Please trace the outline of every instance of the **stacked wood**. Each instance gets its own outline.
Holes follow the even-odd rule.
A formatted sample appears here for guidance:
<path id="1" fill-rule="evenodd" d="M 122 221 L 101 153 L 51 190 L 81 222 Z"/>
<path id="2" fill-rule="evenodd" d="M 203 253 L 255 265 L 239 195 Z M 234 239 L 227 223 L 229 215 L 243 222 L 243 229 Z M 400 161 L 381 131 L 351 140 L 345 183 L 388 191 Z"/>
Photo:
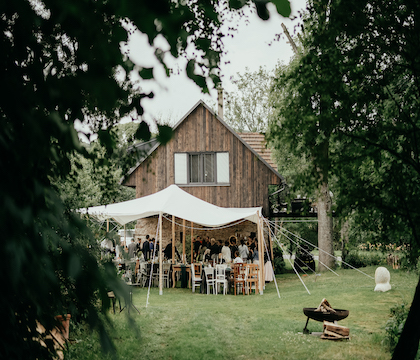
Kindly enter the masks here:
<path id="1" fill-rule="evenodd" d="M 317 309 L 313 311 L 319 312 L 328 313 L 336 313 L 336 312 L 331 306 L 328 301 L 324 298 L 321 302 Z"/>
<path id="2" fill-rule="evenodd" d="M 349 328 L 331 322 L 325 321 L 323 323 L 323 333 L 321 336 L 322 339 L 337 340 L 345 339 L 349 339 Z"/>

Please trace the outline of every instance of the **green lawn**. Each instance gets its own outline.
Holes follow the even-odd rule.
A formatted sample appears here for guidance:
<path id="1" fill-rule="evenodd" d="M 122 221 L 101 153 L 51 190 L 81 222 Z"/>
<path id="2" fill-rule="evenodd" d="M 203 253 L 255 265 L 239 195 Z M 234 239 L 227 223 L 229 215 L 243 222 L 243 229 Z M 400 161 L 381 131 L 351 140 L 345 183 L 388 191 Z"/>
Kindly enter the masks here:
<path id="1" fill-rule="evenodd" d="M 139 288 L 134 290 L 133 301 L 142 314 L 132 313 L 132 318 L 137 327 L 137 331 L 128 325 L 126 310 L 119 314 L 110 314 L 114 328 L 113 337 L 120 359 L 309 359 L 389 359 L 391 355 L 381 342 L 385 334 L 384 329 L 392 306 L 405 302 L 411 303 L 418 278 L 416 274 L 390 269 L 392 290 L 386 293 L 373 292 L 375 281 L 354 270 L 339 270 L 337 275 L 326 273 L 319 276 L 311 275 L 302 277 L 312 295 L 308 295 L 295 274 L 284 274 L 277 277 L 281 297 L 279 300 L 274 283 L 267 284 L 264 295 L 238 296 L 204 295 L 185 289 L 164 289 L 164 294 L 160 297 L 156 288 L 151 289 L 150 304 L 146 309 L 147 289 Z M 341 325 L 349 327 L 351 339 L 347 341 L 337 341 L 322 340 L 314 336 L 301 334 L 307 318 L 302 313 L 302 307 L 316 307 L 325 296 L 334 308 L 349 309 L 349 318 L 340 321 Z M 78 342 L 71 345 L 66 359 L 102 359 L 107 358 L 101 352 L 95 335 L 75 331 L 69 336 Z M 315 332 L 322 331 L 322 323 L 309 320 L 308 329 Z M 373 277 L 375 267 L 361 269 Z"/>

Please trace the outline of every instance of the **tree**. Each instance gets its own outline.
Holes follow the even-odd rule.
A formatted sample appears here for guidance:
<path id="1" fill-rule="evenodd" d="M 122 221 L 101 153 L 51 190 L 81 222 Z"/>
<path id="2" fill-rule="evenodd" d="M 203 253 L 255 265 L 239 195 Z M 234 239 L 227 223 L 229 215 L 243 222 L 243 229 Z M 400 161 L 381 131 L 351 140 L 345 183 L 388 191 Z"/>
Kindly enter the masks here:
<path id="1" fill-rule="evenodd" d="M 97 141 L 93 141 L 89 144 L 83 144 L 91 157 L 88 158 L 78 153 L 70 156 L 71 170 L 66 178 L 52 180 L 54 184 L 67 208 L 74 209 L 87 208 L 87 207 L 130 200 L 135 198 L 135 190 L 122 185 L 120 183 L 123 176 L 122 168 L 125 163 L 133 159 L 126 159 L 133 155 L 127 151 L 128 147 L 134 142 L 137 129 L 138 123 L 131 122 L 129 123 L 119 124 L 115 126 L 116 141 L 116 148 L 113 153 L 101 167 L 95 166 L 95 161 L 91 158 L 103 158 L 105 154 L 105 149 Z"/>
<path id="2" fill-rule="evenodd" d="M 341 216 L 356 213 L 359 219 L 368 216 L 370 229 L 375 222 L 377 232 L 386 236 L 397 236 L 397 240 L 410 245 L 410 256 L 416 259 L 419 255 L 419 207 L 416 200 L 419 192 L 419 118 L 420 81 L 419 77 L 420 61 L 417 55 L 420 43 L 418 19 L 420 7 L 419 3 L 400 0 L 392 2 L 376 1 L 339 1 L 326 3 L 311 0 L 303 27 L 303 54 L 280 79 L 292 94 L 287 106 L 308 102 L 318 110 L 311 122 L 306 122 L 305 113 L 295 105 L 291 110 L 279 109 L 286 121 L 276 125 L 276 130 L 288 133 L 296 129 L 299 137 L 306 137 L 300 126 L 292 128 L 288 115 L 309 127 L 315 124 L 322 131 L 324 124 L 316 121 L 326 111 L 330 131 L 314 137 L 315 145 L 322 144 L 324 139 L 329 138 L 329 169 L 338 179 L 337 204 Z M 420 330 L 418 326 L 420 319 L 420 281 L 402 333 L 392 359 L 414 359 L 419 347 Z"/>
<path id="3" fill-rule="evenodd" d="M 185 71 L 205 92 L 208 86 L 218 83 L 219 56 L 222 50 L 220 26 L 225 12 L 243 7 L 246 3 L 238 0 L 222 4 L 212 1 L 199 2 L 189 1 L 182 2 L 162 0 L 137 2 L 124 0 L 90 1 L 17 0 L 2 2 L 0 6 L 0 74 L 5 90 L 0 98 L 0 140 L 2 184 L 0 191 L 2 202 L 0 216 L 3 233 L 3 258 L 0 268 L 3 290 L 0 305 L 3 310 L 2 324 L 6 331 L 0 341 L 0 358 L 50 358 L 53 354 L 50 341 L 46 349 L 35 338 L 37 320 L 50 330 L 55 324 L 53 315 L 71 312 L 75 320 L 85 319 L 100 335 L 101 342 L 108 350 L 113 348 L 105 327 L 108 318 L 99 315 L 106 310 L 108 288 L 129 299 L 111 264 L 99 266 L 94 251 L 95 243 L 85 224 L 58 196 L 54 185 L 70 173 L 72 155 L 78 153 L 92 160 L 95 168 L 100 169 L 116 151 L 116 136 L 111 127 L 126 115 L 135 117 L 143 115 L 142 99 L 154 96 L 140 90 L 130 80 L 133 72 L 137 73 L 142 81 L 154 79 L 153 68 L 138 68 L 122 50 L 131 31 L 139 31 L 147 35 L 150 45 L 155 48 L 155 55 L 169 74 L 165 58 L 167 52 L 175 57 L 186 56 L 188 60 Z M 74 126 L 76 120 L 86 121 L 94 130 L 102 147 L 97 153 L 89 153 L 81 144 Z M 143 121 L 136 131 L 136 139 L 148 139 L 151 132 Z M 278 11 L 287 17 L 290 13 L 290 6 L 287 0 L 276 1 Z M 260 17 L 268 18 L 269 14 L 264 1 L 255 3 Z M 168 126 L 160 126 L 158 140 L 168 140 Z M 164 37 L 168 50 L 157 47 L 154 42 L 157 37 Z M 186 52 L 187 47 L 196 47 L 194 53 Z M 98 306 L 98 299 L 102 299 L 104 306 Z"/>
<path id="4" fill-rule="evenodd" d="M 336 46 L 343 53 L 340 67 L 341 79 L 348 89 L 346 98 L 336 99 L 341 105 L 342 110 L 338 127 L 340 137 L 334 166 L 340 181 L 340 206 L 349 210 L 361 208 L 381 224 L 381 230 L 396 241 L 410 245 L 409 255 L 413 261 L 419 257 L 419 207 L 416 200 L 419 190 L 419 139 L 420 119 L 418 107 L 420 98 L 419 77 L 420 62 L 417 57 L 420 42 L 418 21 L 420 5 L 407 1 L 385 2 L 379 1 L 362 3 L 358 2 L 356 9 L 342 3 L 335 12 L 334 21 L 341 23 L 341 30 L 337 38 Z M 418 285 L 403 331 L 393 355 L 393 359 L 414 359 L 419 347 L 420 330 L 417 325 L 420 320 L 420 285 Z"/>
<path id="5" fill-rule="evenodd" d="M 268 119 L 271 109 L 269 105 L 269 93 L 271 78 L 270 73 L 261 66 L 258 71 L 252 72 L 247 69 L 243 74 L 237 73 L 235 78 L 230 79 L 237 89 L 226 94 L 226 100 L 225 121 L 238 132 L 265 132 L 268 124 Z"/>
<path id="6" fill-rule="evenodd" d="M 335 118 L 335 105 L 331 98 L 324 95 L 329 87 L 333 86 L 338 82 L 331 70 L 330 54 L 323 52 L 322 45 L 324 41 L 331 41 L 328 31 L 330 26 L 328 15 L 328 5 L 313 1 L 308 7 L 315 9 L 307 12 L 304 22 L 301 40 L 300 53 L 296 54 L 294 59 L 287 67 L 278 66 L 274 78 L 274 84 L 272 88 L 272 102 L 275 109 L 269 128 L 268 138 L 276 146 L 286 146 L 288 151 L 298 157 L 309 159 L 310 166 L 301 169 L 300 180 L 305 183 L 308 190 L 312 189 L 317 195 L 316 203 L 318 216 L 318 243 L 320 250 L 320 270 L 334 267 L 333 234 L 332 203 L 329 187 L 330 169 L 330 139 L 332 135 Z M 316 41 L 312 35 L 312 32 L 317 32 Z"/>

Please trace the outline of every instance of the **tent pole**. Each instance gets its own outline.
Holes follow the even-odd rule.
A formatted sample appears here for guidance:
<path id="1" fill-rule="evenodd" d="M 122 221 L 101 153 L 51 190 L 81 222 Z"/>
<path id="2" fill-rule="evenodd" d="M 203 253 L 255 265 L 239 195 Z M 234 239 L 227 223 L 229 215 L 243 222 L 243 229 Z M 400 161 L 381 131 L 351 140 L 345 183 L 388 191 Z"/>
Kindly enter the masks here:
<path id="1" fill-rule="evenodd" d="M 193 262 L 193 227 L 194 223 L 192 221 L 191 223 L 191 265 Z"/>
<path id="2" fill-rule="evenodd" d="M 185 228 L 186 222 L 184 218 L 183 221 L 183 237 L 182 242 L 183 246 L 182 263 L 185 264 L 185 243 L 186 237 Z"/>
<path id="3" fill-rule="evenodd" d="M 108 234 L 109 230 L 109 217 L 107 220 L 107 230 L 106 230 Z"/>
<path id="4" fill-rule="evenodd" d="M 159 216 L 159 295 L 162 295 L 163 293 L 163 279 L 162 254 L 162 214 L 160 211 Z"/>
<path id="5" fill-rule="evenodd" d="M 124 242 L 127 246 L 126 237 L 126 224 L 124 224 Z"/>
<path id="6" fill-rule="evenodd" d="M 259 291 L 260 295 L 263 295 L 263 291 L 264 279 L 265 279 L 264 274 L 264 259 L 262 243 L 264 240 L 263 241 L 263 236 L 261 218 L 261 214 L 259 214 L 258 227 L 258 244 L 259 264 L 260 271 L 259 274 Z"/>
<path id="7" fill-rule="evenodd" d="M 273 251 L 273 243 L 271 231 L 269 222 L 268 224 L 267 222 L 269 236 L 269 240 L 271 256 L 271 263 L 274 271 Z"/>
<path id="8" fill-rule="evenodd" d="M 175 264 L 175 217 L 176 216 L 172 215 L 172 261 L 171 259 L 172 264 Z"/>

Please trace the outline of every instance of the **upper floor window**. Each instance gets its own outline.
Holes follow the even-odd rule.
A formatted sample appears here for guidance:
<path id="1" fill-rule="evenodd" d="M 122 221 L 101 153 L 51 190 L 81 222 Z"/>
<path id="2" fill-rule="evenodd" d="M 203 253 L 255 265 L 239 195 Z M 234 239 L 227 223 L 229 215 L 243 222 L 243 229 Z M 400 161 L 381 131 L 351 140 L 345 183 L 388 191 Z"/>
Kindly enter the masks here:
<path id="1" fill-rule="evenodd" d="M 206 185 L 229 184 L 229 152 L 204 152 L 202 153 L 174 153 L 174 162 L 175 184 L 201 184 Z"/>

